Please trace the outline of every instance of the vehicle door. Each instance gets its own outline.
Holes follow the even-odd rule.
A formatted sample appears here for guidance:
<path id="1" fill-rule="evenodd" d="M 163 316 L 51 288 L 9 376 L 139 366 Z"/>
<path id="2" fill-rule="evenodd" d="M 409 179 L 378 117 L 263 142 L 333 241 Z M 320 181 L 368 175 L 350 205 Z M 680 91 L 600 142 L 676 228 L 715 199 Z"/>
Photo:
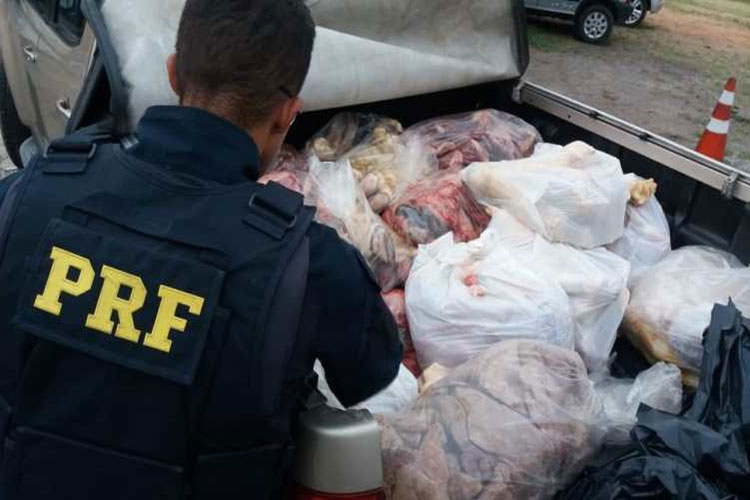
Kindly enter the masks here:
<path id="1" fill-rule="evenodd" d="M 32 54 L 27 54 L 27 67 L 36 114 L 32 130 L 43 148 L 52 140 L 63 135 L 73 104 L 81 89 L 83 80 L 91 60 L 95 38 L 87 27 L 80 5 L 81 0 L 19 0 L 23 3 L 38 5 L 46 15 L 34 18 L 33 26 L 36 31 L 36 41 Z"/>
<path id="2" fill-rule="evenodd" d="M 537 0 L 537 9 L 563 14 L 574 15 L 580 2 L 579 0 Z"/>
<path id="3" fill-rule="evenodd" d="M 38 40 L 40 27 L 45 24 L 50 15 L 50 8 L 51 2 L 47 0 L 9 0 L 0 3 L 0 48 L 2 48 L 2 58 L 3 68 L 10 86 L 18 113 L 22 123 L 35 130 L 39 126 L 33 87 L 30 81 L 30 67 L 36 63 L 36 48 Z"/>

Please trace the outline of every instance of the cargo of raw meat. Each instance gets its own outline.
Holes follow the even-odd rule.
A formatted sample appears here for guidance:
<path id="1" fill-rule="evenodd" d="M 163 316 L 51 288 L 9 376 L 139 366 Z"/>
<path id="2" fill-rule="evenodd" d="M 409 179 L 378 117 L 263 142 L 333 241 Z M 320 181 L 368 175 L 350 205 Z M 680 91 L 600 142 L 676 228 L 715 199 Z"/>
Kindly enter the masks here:
<path id="1" fill-rule="evenodd" d="M 396 322 L 403 347 L 403 364 L 417 377 L 421 376 L 422 370 L 418 362 L 408 323 L 405 300 L 405 293 L 403 289 L 395 289 L 382 294 L 383 300 L 393 316 Z"/>
<path id="2" fill-rule="evenodd" d="M 389 205 L 396 194 L 408 184 L 424 177 L 437 170 L 437 159 L 429 147 L 416 135 L 402 136 L 403 128 L 398 121 L 376 115 L 346 112 L 337 115 L 319 132 L 308 143 L 307 151 L 323 161 L 332 161 L 347 159 L 371 206 L 376 213 L 380 213 Z"/>
<path id="3" fill-rule="evenodd" d="M 509 339 L 532 339 L 574 349 L 574 328 L 571 318 L 570 302 L 564 290 L 557 284 L 528 269 L 504 247 L 495 242 L 488 229 L 479 239 L 466 243 L 454 243 L 452 234 L 448 233 L 432 243 L 420 247 L 406 286 L 406 306 L 412 337 L 421 366 L 426 367 L 434 363 L 450 367 L 456 366 L 501 341 Z"/>
<path id="4" fill-rule="evenodd" d="M 541 141 L 541 137 L 535 128 L 518 117 L 492 109 L 478 111 L 430 119 L 410 127 L 405 135 L 417 135 L 425 141 L 438 157 L 440 169 L 461 168 L 475 162 L 482 162 L 519 159 L 531 155 L 537 142 Z"/>
<path id="5" fill-rule="evenodd" d="M 580 358 L 575 352 L 541 342 L 525 341 L 506 341 L 486 350 L 429 387 L 407 411 L 378 418 L 382 429 L 381 440 L 383 452 L 384 480 L 391 500 L 449 500 L 548 499 L 575 477 L 600 446 L 603 430 L 599 425 L 603 410 Z"/>
<path id="6" fill-rule="evenodd" d="M 622 237 L 606 248 L 631 262 L 631 273 L 628 287 L 632 288 L 640 278 L 654 265 L 667 255 L 671 250 L 671 240 L 669 224 L 662 208 L 655 196 L 656 184 L 652 181 L 644 181 L 632 174 L 627 174 L 627 178 L 630 186 L 631 199 L 627 206 L 625 230 Z"/>
<path id="7" fill-rule="evenodd" d="M 526 270 L 536 273 L 539 277 L 555 283 L 563 289 L 569 298 L 575 333 L 575 346 L 590 372 L 605 372 L 629 298 L 627 283 L 630 267 L 626 260 L 602 248 L 583 250 L 563 243 L 550 243 L 503 210 L 497 210 L 486 233 L 497 237 L 497 242 L 509 251 L 517 262 L 524 266 Z"/>
<path id="8" fill-rule="evenodd" d="M 310 164 L 310 175 L 317 197 L 318 214 L 316 216 L 320 222 L 332 226 L 338 231 L 340 236 L 359 249 L 372 269 L 382 289 L 388 291 L 404 283 L 409 273 L 414 251 L 372 211 L 347 161 L 343 160 L 331 163 L 322 163 L 313 157 Z"/>
<path id="9" fill-rule="evenodd" d="M 476 239 L 486 227 L 490 219 L 485 209 L 475 201 L 462 182 L 458 173 L 450 170 L 438 172 L 426 178 L 409 185 L 391 204 L 383 213 L 384 220 L 400 235 L 413 245 L 426 244 L 449 232 L 453 232 L 455 240 L 463 242 Z"/>
<path id="10" fill-rule="evenodd" d="M 351 112 L 343 112 L 336 115 L 319 131 L 308 141 L 307 148 L 308 153 L 313 154 L 323 161 L 337 161 L 352 149 L 371 140 L 375 136 L 381 137 L 386 136 L 400 135 L 403 131 L 403 127 L 398 121 L 377 115 Z"/>
<path id="11" fill-rule="evenodd" d="M 696 386 L 703 353 L 702 340 L 704 331 L 710 322 L 712 307 L 717 303 L 726 304 L 730 297 L 740 310 L 750 311 L 750 270 L 729 253 L 707 247 L 694 246 L 681 248 L 670 253 L 652 268 L 633 288 L 631 300 L 625 315 L 624 330 L 630 340 L 651 361 L 666 361 L 682 367 L 686 383 Z"/>
<path id="12" fill-rule="evenodd" d="M 629 196 L 627 183 L 618 159 L 601 152 L 578 140 L 562 148 L 546 147 L 543 152 L 528 159 L 493 163 L 477 163 L 462 171 L 462 178 L 472 194 L 482 203 L 505 209 L 530 228 L 550 241 L 566 243 L 583 248 L 593 248 L 611 243 L 621 237 L 624 231 L 625 211 Z"/>

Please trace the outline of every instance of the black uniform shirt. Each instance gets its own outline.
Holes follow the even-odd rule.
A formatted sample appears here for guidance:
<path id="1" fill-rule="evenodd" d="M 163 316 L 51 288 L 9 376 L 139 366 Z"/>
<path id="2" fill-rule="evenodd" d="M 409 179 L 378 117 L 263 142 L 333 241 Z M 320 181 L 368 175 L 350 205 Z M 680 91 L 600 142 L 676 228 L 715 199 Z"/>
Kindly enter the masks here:
<path id="1" fill-rule="evenodd" d="M 309 375 L 316 357 L 322 361 L 330 387 L 345 406 L 355 404 L 373 395 L 391 382 L 397 373 L 402 353 L 395 322 L 380 296 L 379 291 L 357 250 L 339 238 L 333 229 L 314 223 L 308 230 L 310 245 L 310 268 L 298 343 L 289 366 L 288 381 L 296 386 Z M 247 134 L 224 119 L 195 108 L 183 107 L 152 107 L 146 113 L 137 128 L 138 143 L 126 151 L 139 159 L 166 169 L 195 185 L 232 184 L 258 180 L 259 155 L 257 147 Z M 0 198 L 4 196 L 10 184 L 24 174 L 20 172 L 0 181 Z"/>

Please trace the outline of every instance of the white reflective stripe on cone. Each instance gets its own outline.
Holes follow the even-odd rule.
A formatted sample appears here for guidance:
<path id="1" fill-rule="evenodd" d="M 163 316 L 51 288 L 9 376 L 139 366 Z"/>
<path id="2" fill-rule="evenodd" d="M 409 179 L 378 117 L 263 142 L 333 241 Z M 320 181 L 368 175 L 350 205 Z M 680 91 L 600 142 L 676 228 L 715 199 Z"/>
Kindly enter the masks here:
<path id="1" fill-rule="evenodd" d="M 729 121 L 722 120 L 718 120 L 712 117 L 707 127 L 707 130 L 714 133 L 723 135 L 727 135 L 729 131 L 730 123 Z"/>
<path id="2" fill-rule="evenodd" d="M 729 106 L 732 106 L 734 102 L 735 93 L 730 91 L 724 90 L 719 99 L 719 103 Z"/>

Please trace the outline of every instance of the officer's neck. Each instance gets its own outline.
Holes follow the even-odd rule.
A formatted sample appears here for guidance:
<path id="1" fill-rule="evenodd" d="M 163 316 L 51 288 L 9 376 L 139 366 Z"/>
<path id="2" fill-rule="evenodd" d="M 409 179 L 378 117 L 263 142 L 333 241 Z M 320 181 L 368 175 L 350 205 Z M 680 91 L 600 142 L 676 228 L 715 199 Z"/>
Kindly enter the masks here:
<path id="1" fill-rule="evenodd" d="M 186 96 L 182 98 L 181 106 L 197 108 L 219 117 L 225 120 L 246 133 L 255 144 L 261 151 L 261 156 L 263 147 L 268 141 L 271 134 L 272 125 L 263 121 L 259 121 L 249 125 L 241 114 L 233 107 L 231 102 L 221 99 L 198 99 L 190 96 Z"/>

